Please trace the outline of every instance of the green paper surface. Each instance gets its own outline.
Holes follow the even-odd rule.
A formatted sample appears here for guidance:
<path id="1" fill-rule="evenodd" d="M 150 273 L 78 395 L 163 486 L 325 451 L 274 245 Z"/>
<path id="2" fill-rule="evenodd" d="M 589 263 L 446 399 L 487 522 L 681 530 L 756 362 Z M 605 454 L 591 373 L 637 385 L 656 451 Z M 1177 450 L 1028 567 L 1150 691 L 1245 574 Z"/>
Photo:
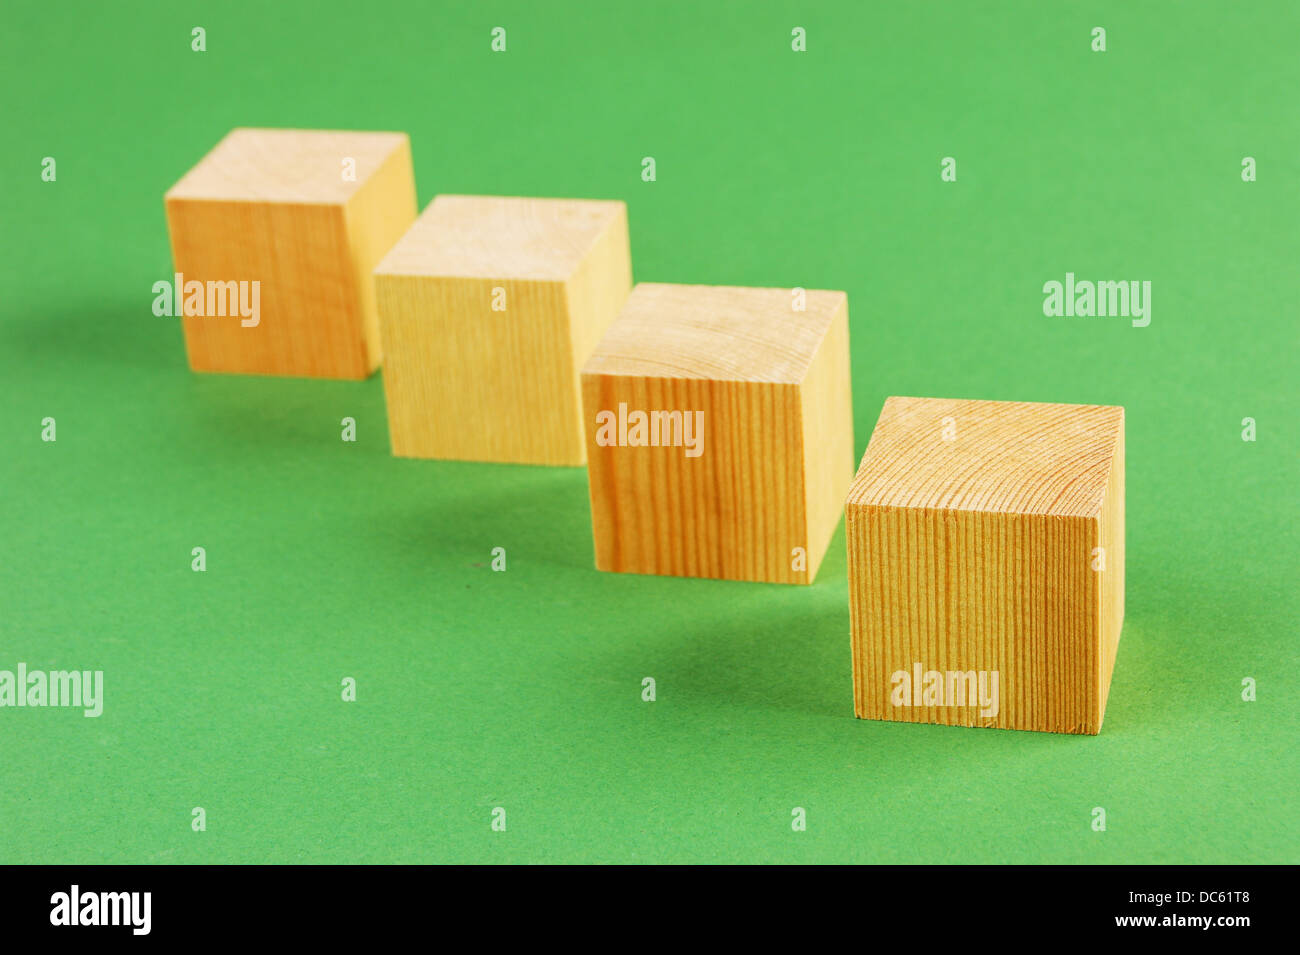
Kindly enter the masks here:
<path id="1" fill-rule="evenodd" d="M 0 41 L 5 98 L 0 276 L 0 668 L 103 670 L 104 714 L 94 719 L 68 708 L 0 708 L 0 862 L 1297 862 L 1297 319 L 1299 9 L 1293 2 L 1129 4 L 405 3 L 52 4 L 10 0 Z M 612 575 L 594 570 L 585 470 L 397 460 L 389 454 L 381 376 L 359 384 L 191 374 L 177 321 L 152 315 L 152 283 L 172 277 L 162 193 L 235 125 L 409 131 L 421 208 L 438 192 L 625 199 L 637 281 L 843 289 L 849 292 L 857 455 L 887 394 L 1124 405 L 1127 415 L 1127 614 L 1102 735 L 1087 737 L 865 722 L 853 719 L 843 525 L 812 587 Z M 1151 322 L 1044 316 L 1042 285 L 1077 278 L 1152 282 Z M 357 419 L 357 443 L 340 441 L 342 417 Z M 192 547 L 206 547 L 207 572 L 190 570 Z M 490 51 L 494 26 L 507 28 L 507 52 Z M 205 27 L 207 52 L 191 51 L 192 27 Z M 940 180 L 942 158 L 957 159 L 957 181 Z M 807 52 L 791 51 L 793 27 L 807 30 Z M 1093 27 L 1107 29 L 1107 51 L 1092 52 Z M 494 547 L 506 548 L 507 571 L 490 570 Z M 57 181 L 41 181 L 45 156 L 57 159 Z M 43 418 L 57 419 L 57 441 L 41 440 Z M 1245 156 L 1257 160 L 1257 182 L 1241 180 Z M 656 158 L 657 181 L 640 178 L 645 156 Z M 357 701 L 341 700 L 343 678 L 356 679 Z"/>

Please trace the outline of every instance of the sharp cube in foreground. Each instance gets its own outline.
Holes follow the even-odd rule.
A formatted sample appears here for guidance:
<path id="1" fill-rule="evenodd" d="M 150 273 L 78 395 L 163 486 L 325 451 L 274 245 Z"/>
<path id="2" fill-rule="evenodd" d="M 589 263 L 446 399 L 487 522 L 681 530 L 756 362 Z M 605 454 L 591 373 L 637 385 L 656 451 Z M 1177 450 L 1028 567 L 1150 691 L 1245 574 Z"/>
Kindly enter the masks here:
<path id="1" fill-rule="evenodd" d="M 847 297 L 844 292 L 640 284 L 583 368 L 583 402 L 596 563 L 601 570 L 786 583 L 812 583 L 839 518 L 853 469 Z"/>
<path id="2" fill-rule="evenodd" d="M 579 369 L 629 294 L 631 274 L 626 208 L 623 202 L 442 195 L 435 199 L 375 270 L 385 356 L 384 379 L 393 454 L 398 456 L 554 465 L 581 465 L 586 461 L 580 413 Z"/>
<path id="3" fill-rule="evenodd" d="M 409 144 L 406 134 L 255 129 L 234 129 L 166 194 L 165 203 L 189 363 L 194 370 L 347 379 L 364 379 L 379 365 L 381 354 L 371 270 L 415 218 L 416 202 Z"/>
<path id="4" fill-rule="evenodd" d="M 1089 734 L 1100 732 L 1124 614 L 1124 411 L 1116 407 L 891 397 L 886 402 L 846 501 L 855 714 L 864 718 Z"/>

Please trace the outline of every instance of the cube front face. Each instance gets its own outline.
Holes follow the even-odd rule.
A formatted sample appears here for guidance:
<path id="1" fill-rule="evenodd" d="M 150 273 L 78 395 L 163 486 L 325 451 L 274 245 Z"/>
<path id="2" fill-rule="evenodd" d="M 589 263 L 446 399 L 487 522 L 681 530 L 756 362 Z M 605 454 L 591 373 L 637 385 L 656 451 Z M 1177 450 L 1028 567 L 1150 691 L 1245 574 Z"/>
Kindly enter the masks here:
<path id="1" fill-rule="evenodd" d="M 579 426 L 579 404 L 564 285 L 559 283 L 379 275 L 376 281 L 386 354 L 384 376 L 392 453 L 405 457 L 579 466 L 585 458 Z M 491 304 L 504 293 L 509 311 L 494 312 Z"/>
<path id="2" fill-rule="evenodd" d="M 1097 531 L 1095 520 L 892 508 L 866 508 L 848 515 L 856 715 L 862 718 L 1094 734 L 1100 727 L 1097 575 L 1088 566 Z"/>
<path id="3" fill-rule="evenodd" d="M 190 367 L 195 371 L 362 379 L 372 372 L 379 356 L 360 316 L 358 286 L 347 255 L 342 208 L 327 205 L 290 207 L 267 204 L 212 202 L 170 202 L 168 208 L 175 267 L 186 283 L 257 283 L 260 314 L 247 319 L 227 308 L 224 314 L 188 313 L 181 317 Z"/>
<path id="4" fill-rule="evenodd" d="M 377 267 L 374 276 L 385 356 L 384 381 L 393 454 L 408 457 L 574 466 L 587 461 L 580 412 L 579 365 L 621 306 L 632 284 L 626 213 L 623 203 L 440 195 Z"/>
<path id="5" fill-rule="evenodd" d="M 861 718 L 1091 734 L 1100 732 L 1123 616 L 1123 416 L 1120 408 L 890 398 L 846 503 L 855 713 Z"/>
<path id="6" fill-rule="evenodd" d="M 165 202 L 175 268 L 183 287 L 199 290 L 200 307 L 185 306 L 182 321 L 190 367 L 199 371 L 352 379 L 367 378 L 380 362 L 378 322 L 369 272 L 414 218 L 415 204 L 409 145 L 403 134 L 323 133 L 272 130 L 236 130 L 170 191 Z M 238 310 L 207 293 L 212 289 L 242 296 Z"/>
<path id="7" fill-rule="evenodd" d="M 809 551 L 801 436 L 802 420 L 797 386 L 785 384 L 583 375 L 583 395 L 588 438 L 588 465 L 597 568 L 608 571 L 788 583 L 809 583 L 817 567 L 798 560 L 797 548 Z"/>
<path id="8" fill-rule="evenodd" d="M 597 568 L 609 571 L 801 584 L 812 583 L 839 518 L 839 506 L 852 474 L 852 439 L 847 340 L 847 303 L 842 293 L 810 292 L 809 312 L 791 312 L 789 290 L 639 285 L 583 370 L 583 411 Z"/>

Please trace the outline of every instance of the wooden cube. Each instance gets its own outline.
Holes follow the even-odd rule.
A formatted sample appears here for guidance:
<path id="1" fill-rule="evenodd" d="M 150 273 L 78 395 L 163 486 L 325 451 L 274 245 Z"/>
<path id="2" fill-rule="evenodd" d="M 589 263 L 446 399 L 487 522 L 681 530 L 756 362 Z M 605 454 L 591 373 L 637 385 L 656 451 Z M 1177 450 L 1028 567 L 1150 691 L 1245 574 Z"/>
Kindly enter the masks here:
<path id="1" fill-rule="evenodd" d="M 812 583 L 836 525 L 853 468 L 847 298 L 844 292 L 639 284 L 583 369 L 583 397 L 596 563 L 601 570 L 786 583 Z"/>
<path id="2" fill-rule="evenodd" d="M 1117 407 L 892 397 L 887 400 L 846 500 L 855 713 L 864 718 L 1089 734 L 1100 732 L 1123 620 L 1124 604 L 1124 411 Z"/>
<path id="3" fill-rule="evenodd" d="M 580 465 L 586 462 L 580 415 L 579 368 L 626 299 L 632 283 L 626 209 L 624 202 L 442 195 L 436 198 L 375 270 L 385 362 L 384 375 L 392 451 L 398 456 L 554 465 Z"/>
<path id="4" fill-rule="evenodd" d="M 415 218 L 416 204 L 409 142 L 406 134 L 252 129 L 235 129 L 165 195 L 165 204 L 178 286 L 196 290 L 194 297 L 186 293 L 182 320 L 190 366 L 193 370 L 361 380 L 373 372 L 381 357 L 372 269 Z M 241 294 L 245 308 L 236 311 L 229 302 Z"/>

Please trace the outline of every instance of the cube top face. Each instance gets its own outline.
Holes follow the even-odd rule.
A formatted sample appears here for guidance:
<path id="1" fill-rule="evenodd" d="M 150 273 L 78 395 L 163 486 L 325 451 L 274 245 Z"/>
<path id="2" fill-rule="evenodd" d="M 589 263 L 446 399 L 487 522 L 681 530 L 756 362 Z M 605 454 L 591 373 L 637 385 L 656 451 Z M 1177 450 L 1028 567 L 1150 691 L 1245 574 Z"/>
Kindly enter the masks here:
<path id="1" fill-rule="evenodd" d="M 636 285 L 622 311 L 587 362 L 583 373 L 599 375 L 799 384 L 803 381 L 833 321 L 848 306 L 845 292 L 643 283 Z"/>
<path id="2" fill-rule="evenodd" d="M 847 500 L 847 505 L 1024 514 L 1065 517 L 1096 517 L 1101 513 L 1125 418 L 1121 407 L 898 397 L 889 397 L 885 404 Z"/>
<path id="3" fill-rule="evenodd" d="M 548 199 L 483 196 L 438 195 L 376 268 L 376 274 L 456 278 L 483 278 L 561 282 L 571 278 L 610 228 L 626 220 L 626 205 L 620 201 Z"/>
<path id="4" fill-rule="evenodd" d="M 320 131 L 240 128 L 232 131 L 165 194 L 168 200 L 194 200 L 336 204 L 346 203 L 398 149 L 408 148 L 408 138 L 405 133 Z"/>

